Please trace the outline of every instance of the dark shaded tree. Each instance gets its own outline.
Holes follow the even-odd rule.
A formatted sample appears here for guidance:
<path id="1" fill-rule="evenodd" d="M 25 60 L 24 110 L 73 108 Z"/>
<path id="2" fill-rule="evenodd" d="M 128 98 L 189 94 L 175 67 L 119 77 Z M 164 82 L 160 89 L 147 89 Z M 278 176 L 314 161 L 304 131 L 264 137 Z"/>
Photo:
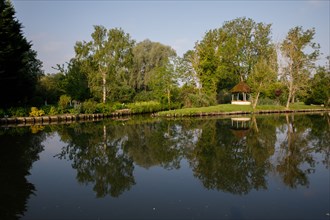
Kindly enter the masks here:
<path id="1" fill-rule="evenodd" d="M 308 93 L 307 97 L 305 101 L 306 104 L 322 104 L 329 107 L 330 103 L 330 68 L 326 69 L 326 67 L 318 67 L 316 73 L 312 79 L 310 79 L 310 89 Z M 329 58 L 329 63 L 330 61 L 330 56 Z"/>
<path id="2" fill-rule="evenodd" d="M 15 11 L 13 6 L 10 1 L 4 0 L 0 0 L 0 75 L 0 92 L 1 96 L 0 101 L 0 106 L 5 107 L 16 105 L 20 105 L 28 103 L 35 94 L 36 87 L 38 79 L 42 74 L 42 70 L 41 69 L 42 65 L 41 61 L 37 59 L 37 52 L 31 49 L 32 45 L 23 35 L 21 23 L 15 18 Z"/>
<path id="3" fill-rule="evenodd" d="M 1 128 L 0 131 L 0 186 L 0 219 L 20 219 L 27 210 L 27 203 L 29 198 L 36 190 L 34 185 L 28 181 L 27 177 L 31 168 L 33 163 L 39 159 L 39 153 L 43 150 L 44 146 L 41 144 L 45 137 L 45 133 L 42 132 L 31 135 L 31 131 L 29 127 L 19 127 L 17 128 L 6 129 Z"/>

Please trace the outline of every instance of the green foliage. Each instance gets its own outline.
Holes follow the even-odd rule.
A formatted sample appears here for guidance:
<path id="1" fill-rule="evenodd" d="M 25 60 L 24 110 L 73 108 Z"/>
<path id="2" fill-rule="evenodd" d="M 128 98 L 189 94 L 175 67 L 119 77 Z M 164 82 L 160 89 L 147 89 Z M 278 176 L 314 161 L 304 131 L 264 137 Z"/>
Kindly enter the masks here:
<path id="1" fill-rule="evenodd" d="M 142 90 L 142 91 L 136 94 L 134 98 L 135 103 L 136 102 L 145 101 L 151 101 L 157 99 L 157 98 L 153 92 L 152 91 L 148 91 Z"/>
<path id="2" fill-rule="evenodd" d="M 57 115 L 59 113 L 56 107 L 55 106 L 51 106 L 49 111 L 48 114 L 49 115 Z"/>
<path id="3" fill-rule="evenodd" d="M 133 49 L 133 74 L 130 75 L 130 85 L 138 91 L 144 90 L 150 88 L 150 81 L 154 74 L 156 69 L 160 68 L 164 66 L 168 63 L 170 57 L 172 57 L 176 55 L 175 51 L 170 47 L 162 44 L 158 42 L 153 42 L 147 39 L 143 41 L 136 44 Z M 140 101 L 146 101 L 145 99 Z"/>
<path id="4" fill-rule="evenodd" d="M 187 108 L 190 104 L 190 107 L 203 107 L 212 105 L 214 103 L 212 98 L 209 96 L 205 94 L 188 94 L 185 101 L 187 103 L 188 101 L 189 105 L 186 105 Z"/>
<path id="5" fill-rule="evenodd" d="M 255 108 L 258 103 L 258 100 L 260 93 L 264 93 L 270 86 L 276 82 L 276 78 L 277 76 L 276 71 L 277 63 L 275 58 L 277 54 L 275 54 L 268 60 L 263 59 L 265 58 L 261 58 L 255 65 L 252 72 L 249 76 L 247 80 L 248 83 L 251 88 L 252 92 L 251 95 L 253 103 L 253 108 Z"/>
<path id="6" fill-rule="evenodd" d="M 71 101 L 71 97 L 67 95 L 61 95 L 59 101 L 58 100 L 58 105 L 60 109 L 61 113 L 64 113 L 68 106 Z"/>
<path id="7" fill-rule="evenodd" d="M 124 103 L 115 102 L 114 104 L 113 102 L 112 108 L 114 111 L 122 109 L 125 109 L 126 108 L 126 104 Z"/>
<path id="8" fill-rule="evenodd" d="M 314 76 L 311 80 L 311 88 L 307 97 L 305 101 L 306 104 L 318 104 L 318 105 L 322 104 L 326 106 L 330 106 L 330 69 L 327 70 L 323 67 L 319 67 L 316 74 Z"/>
<path id="9" fill-rule="evenodd" d="M 64 76 L 62 84 L 63 89 L 67 95 L 69 95 L 74 100 L 82 101 L 87 99 L 91 97 L 90 88 L 89 90 L 88 83 L 88 77 L 87 79 L 88 74 L 84 71 L 83 65 L 79 60 L 75 59 L 71 59 L 66 70 L 64 68 L 60 68 L 61 72 L 65 75 Z"/>
<path id="10" fill-rule="evenodd" d="M 36 107 L 31 107 L 31 110 L 29 114 L 30 117 L 37 117 L 45 115 L 45 113 L 41 108 L 40 110 Z"/>
<path id="11" fill-rule="evenodd" d="M 6 113 L 6 111 L 0 108 L 0 118 L 5 117 Z"/>
<path id="12" fill-rule="evenodd" d="M 64 85 L 65 75 L 62 73 L 58 73 L 54 74 L 48 74 L 41 77 L 38 82 L 37 94 L 45 101 L 49 104 L 55 104 L 59 101 L 60 96 L 65 94 Z"/>
<path id="13" fill-rule="evenodd" d="M 299 95 L 305 95 L 305 93 L 308 88 L 308 83 L 311 70 L 315 67 L 315 62 L 319 55 L 319 50 L 320 46 L 313 42 L 315 32 L 315 28 L 304 30 L 300 27 L 297 27 L 290 29 L 286 37 L 281 44 L 281 50 L 283 59 L 287 61 L 287 65 L 285 66 L 281 76 L 287 87 L 288 93 L 287 101 L 286 106 L 288 108 L 290 103 L 295 101 L 293 100 Z"/>
<path id="14" fill-rule="evenodd" d="M 24 117 L 29 115 L 29 110 L 27 108 L 19 107 L 12 107 L 8 109 L 8 116 L 13 117 Z"/>
<path id="15" fill-rule="evenodd" d="M 133 59 L 132 48 L 135 42 L 131 39 L 130 35 L 125 33 L 122 29 L 116 28 L 108 30 L 102 26 L 94 26 L 94 31 L 91 35 L 93 40 L 89 42 L 77 42 L 75 46 L 76 58 L 81 64 L 81 71 L 88 73 L 87 75 L 88 85 L 90 90 L 94 97 L 100 100 L 104 103 L 111 97 L 118 92 L 112 90 L 115 88 L 130 84 L 129 83 L 129 71 L 131 67 Z"/>
<path id="16" fill-rule="evenodd" d="M 22 26 L 15 17 L 15 11 L 11 1 L 1 0 L 0 5 L 0 74 L 0 93 L 2 96 L 0 100 L 0 106 L 7 107 L 25 104 L 32 98 L 34 97 L 36 89 L 36 85 L 39 77 L 43 74 L 41 70 L 42 65 L 41 61 L 37 59 L 37 52 L 31 49 L 32 45 L 23 35 Z"/>
<path id="17" fill-rule="evenodd" d="M 278 105 L 278 102 L 276 100 L 268 98 L 269 97 L 261 97 L 259 100 L 259 105 Z"/>
<path id="18" fill-rule="evenodd" d="M 82 103 L 82 112 L 83 112 L 87 114 L 91 114 L 96 113 L 97 107 L 97 103 L 93 100 L 88 100 Z"/>
<path id="19" fill-rule="evenodd" d="M 225 22 L 223 26 L 218 29 L 211 30 L 207 32 L 202 40 L 196 44 L 195 49 L 196 56 L 198 60 L 195 62 L 194 67 L 197 72 L 202 88 L 203 93 L 211 97 L 215 100 L 218 93 L 222 90 L 226 90 L 231 89 L 234 85 L 240 81 L 245 81 L 251 73 L 254 66 L 261 57 L 267 60 L 270 55 L 274 53 L 274 48 L 271 42 L 270 36 L 271 32 L 271 24 L 257 23 L 251 19 L 243 18 L 238 18 L 233 20 Z"/>
<path id="20" fill-rule="evenodd" d="M 103 114 L 108 115 L 112 112 L 113 112 L 111 105 L 108 103 L 97 103 L 96 106 L 96 110 L 98 113 L 102 113 Z"/>
<path id="21" fill-rule="evenodd" d="M 129 104 L 128 103 L 128 108 L 130 109 L 132 113 L 151 113 L 160 111 L 162 109 L 162 105 L 159 102 L 155 101 L 149 101 L 147 102 L 137 102 Z"/>
<path id="22" fill-rule="evenodd" d="M 39 108 L 42 109 L 44 111 L 45 115 L 48 115 L 52 106 L 50 105 L 44 105 Z"/>

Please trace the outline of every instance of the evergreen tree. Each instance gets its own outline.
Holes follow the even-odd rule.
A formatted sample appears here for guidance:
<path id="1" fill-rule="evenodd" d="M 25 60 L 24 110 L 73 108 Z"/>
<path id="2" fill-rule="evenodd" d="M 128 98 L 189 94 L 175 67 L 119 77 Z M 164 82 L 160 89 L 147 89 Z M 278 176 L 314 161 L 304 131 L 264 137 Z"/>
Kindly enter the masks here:
<path id="1" fill-rule="evenodd" d="M 41 68 L 42 64 L 36 57 L 37 53 L 31 49 L 31 43 L 27 41 L 22 32 L 22 25 L 15 17 L 15 11 L 13 6 L 9 0 L 0 0 L 0 75 L 0 107 L 9 107 L 9 106 L 26 104 L 33 97 L 38 79 L 42 74 Z"/>

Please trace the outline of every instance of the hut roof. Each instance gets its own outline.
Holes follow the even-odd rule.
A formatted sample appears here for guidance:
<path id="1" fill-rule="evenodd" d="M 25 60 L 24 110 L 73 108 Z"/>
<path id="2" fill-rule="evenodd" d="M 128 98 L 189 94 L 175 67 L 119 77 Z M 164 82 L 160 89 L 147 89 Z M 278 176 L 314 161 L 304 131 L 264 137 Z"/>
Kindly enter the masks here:
<path id="1" fill-rule="evenodd" d="M 250 93 L 251 91 L 250 87 L 245 83 L 243 82 L 241 82 L 239 83 L 230 90 L 231 93 L 238 93 L 242 92 L 246 93 Z"/>

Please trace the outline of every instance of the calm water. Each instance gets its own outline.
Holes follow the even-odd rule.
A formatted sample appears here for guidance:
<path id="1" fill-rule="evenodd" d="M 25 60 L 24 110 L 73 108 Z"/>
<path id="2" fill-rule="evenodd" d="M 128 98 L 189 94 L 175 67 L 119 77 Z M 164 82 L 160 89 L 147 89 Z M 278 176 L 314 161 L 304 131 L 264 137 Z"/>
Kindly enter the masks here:
<path id="1" fill-rule="evenodd" d="M 78 123 L 67 125 L 37 126 L 30 127 L 0 128 L 0 219 L 148 219 L 330 219 L 329 167 L 330 163 L 330 116 L 326 114 L 314 115 L 276 115 L 251 117 L 245 121 L 228 118 L 213 118 L 172 120 L 149 118 L 132 118 L 128 120 L 106 120 L 98 122 Z"/>

